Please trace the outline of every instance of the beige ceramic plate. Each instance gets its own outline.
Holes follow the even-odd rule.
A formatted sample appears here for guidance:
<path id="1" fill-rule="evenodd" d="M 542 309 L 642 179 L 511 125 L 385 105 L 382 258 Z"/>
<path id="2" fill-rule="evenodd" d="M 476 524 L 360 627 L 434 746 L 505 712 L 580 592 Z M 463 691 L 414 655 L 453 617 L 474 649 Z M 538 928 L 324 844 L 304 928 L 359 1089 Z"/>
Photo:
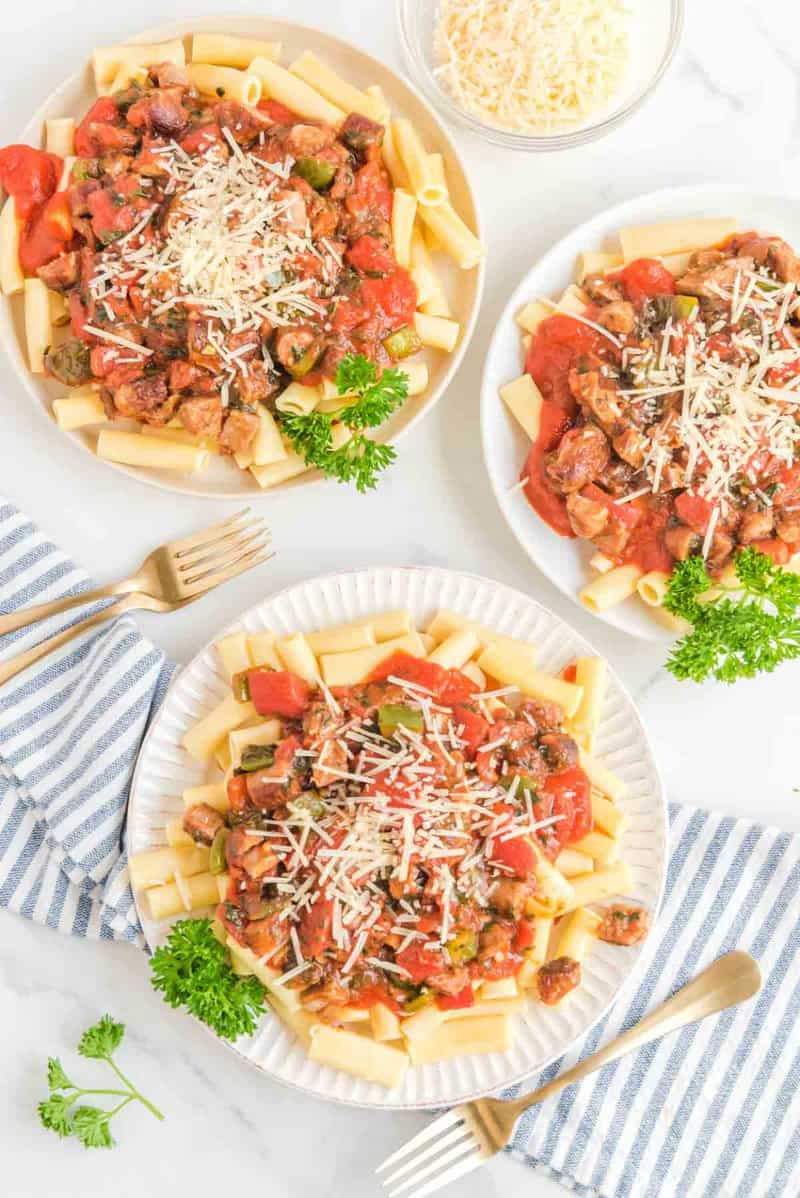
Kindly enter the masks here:
<path id="1" fill-rule="evenodd" d="M 310 1061 L 299 1042 L 273 1015 L 266 1014 L 254 1036 L 239 1039 L 231 1049 L 271 1077 L 324 1099 L 377 1108 L 424 1108 L 458 1103 L 518 1082 L 563 1054 L 600 1019 L 632 976 L 648 946 L 647 942 L 625 949 L 599 942 L 583 965 L 582 985 L 559 1007 L 545 1007 L 531 999 L 515 1020 L 515 1040 L 510 1052 L 467 1056 L 409 1069 L 402 1084 L 392 1091 Z M 267 598 L 221 632 L 272 630 L 281 636 L 297 630 L 309 631 L 399 608 L 408 608 L 421 627 L 439 607 L 449 608 L 505 634 L 535 643 L 539 667 L 555 674 L 577 656 L 596 653 L 592 647 L 559 618 L 522 593 L 481 577 L 442 569 L 379 567 L 329 575 L 305 581 Z M 227 688 L 212 641 L 193 659 L 174 682 L 144 741 L 133 780 L 127 826 L 127 847 L 132 854 L 165 843 L 165 825 L 183 810 L 181 791 L 210 779 L 180 746 L 184 732 L 222 698 Z M 634 703 L 611 670 L 597 742 L 597 755 L 627 784 L 621 804 L 628 819 L 621 850 L 634 875 L 633 897 L 655 914 L 660 906 L 667 860 L 666 801 L 656 762 Z M 152 921 L 140 905 L 139 914 L 148 944 L 154 948 L 165 940 L 169 925 Z M 177 1018 L 163 1008 L 163 1019 Z"/>
<path id="2" fill-rule="evenodd" d="M 340 39 L 298 24 L 256 16 L 230 15 L 170 23 L 149 29 L 129 40 L 146 43 L 188 36 L 194 32 L 222 32 L 283 42 L 281 61 L 286 64 L 308 48 L 360 89 L 376 83 L 382 87 L 394 114 L 412 119 L 429 150 L 443 154 L 453 203 L 458 212 L 480 236 L 481 232 L 476 200 L 457 150 L 441 122 L 415 89 L 380 62 Z M 410 400 L 381 430 L 381 439 L 396 441 L 430 410 L 450 382 L 462 358 L 472 334 L 482 292 L 484 271 L 483 264 L 470 271 L 460 271 L 439 255 L 443 281 L 454 316 L 461 324 L 462 334 L 454 354 L 426 350 L 431 382 L 423 394 Z M 321 477 L 316 470 L 262 493 L 251 476 L 227 460 L 214 457 L 205 473 L 195 476 L 166 471 L 146 470 L 107 463 L 114 468 L 156 487 L 191 495 L 224 498 L 274 493 L 320 481 Z M 31 398 L 50 415 L 52 399 L 64 394 L 63 386 L 30 374 L 26 360 L 21 297 L 0 302 L 0 341 Z M 45 119 L 62 116 L 82 117 L 96 97 L 89 60 L 92 47 L 87 47 L 87 66 L 64 82 L 39 109 L 21 133 L 20 141 L 37 146 L 41 144 Z M 92 452 L 97 432 L 80 430 L 69 434 L 77 444 Z"/>

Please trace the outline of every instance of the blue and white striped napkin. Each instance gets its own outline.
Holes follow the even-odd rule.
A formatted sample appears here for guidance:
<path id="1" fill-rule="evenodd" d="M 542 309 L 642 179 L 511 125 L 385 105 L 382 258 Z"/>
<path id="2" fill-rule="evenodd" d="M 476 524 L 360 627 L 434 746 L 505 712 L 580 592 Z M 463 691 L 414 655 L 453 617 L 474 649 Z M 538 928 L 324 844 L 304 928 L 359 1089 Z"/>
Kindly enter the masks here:
<path id="1" fill-rule="evenodd" d="M 174 668 L 160 651 L 144 639 L 130 617 L 121 617 L 65 646 L 0 689 L 0 906 L 65 933 L 82 937 L 125 939 L 144 946 L 130 888 L 122 839 L 129 786 L 141 741 L 153 712 L 161 702 Z M 0 609 L 3 613 L 91 588 L 91 581 L 11 504 L 0 497 Z M 20 630 L 0 638 L 0 658 L 5 660 L 109 604 L 104 600 L 60 615 L 29 630 Z"/>
<path id="2" fill-rule="evenodd" d="M 614 1064 L 523 1117 L 511 1150 L 528 1164 L 544 1168 L 570 1190 L 598 1198 L 798 1198 L 800 1186 L 800 837 L 684 806 L 671 807 L 671 856 L 664 907 L 634 980 L 609 1015 L 577 1047 L 524 1088 L 534 1089 L 610 1040 L 726 950 L 748 949 L 760 961 L 766 984 L 756 1000 L 687 1029 Z M 0 689 L 0 906 L 74 936 L 127 939 L 142 946 L 122 845 L 125 806 L 139 744 L 175 668 L 124 617 L 86 635 Z M 2 611 L 86 589 L 90 581 L 9 503 L 0 500 L 0 607 Z M 37 642 L 43 629 L 0 638 L 0 659 Z M 74 612 L 45 626 L 49 633 L 79 618 Z"/>
<path id="3" fill-rule="evenodd" d="M 582 1195 L 601 1198 L 798 1198 L 800 1188 L 800 836 L 685 806 L 671 805 L 670 867 L 663 908 L 634 979 L 608 1016 L 580 1044 L 523 1088 L 532 1091 L 614 1038 L 723 953 L 735 948 L 749 951 L 760 963 L 765 983 L 759 995 L 747 1003 L 695 1025 L 605 1067 L 598 1074 L 525 1114 L 518 1128 L 511 1151 L 530 1165 L 543 1167 L 561 1183 Z"/>

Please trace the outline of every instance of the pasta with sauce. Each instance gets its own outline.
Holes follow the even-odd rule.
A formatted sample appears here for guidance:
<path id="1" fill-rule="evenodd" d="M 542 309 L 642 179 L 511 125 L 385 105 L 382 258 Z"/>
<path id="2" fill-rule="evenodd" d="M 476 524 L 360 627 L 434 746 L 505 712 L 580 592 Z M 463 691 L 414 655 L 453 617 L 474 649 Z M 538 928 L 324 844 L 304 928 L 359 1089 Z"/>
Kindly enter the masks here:
<path id="1" fill-rule="evenodd" d="M 216 904 L 216 927 L 238 967 L 258 974 L 276 1011 L 301 1037 L 313 1060 L 392 1087 L 409 1067 L 465 1053 L 503 1051 L 510 1047 L 514 1016 L 529 995 L 552 1006 L 581 984 L 581 963 L 597 939 L 631 944 L 646 932 L 647 914 L 634 904 L 593 905 L 630 892 L 633 884 L 623 854 L 622 782 L 581 748 L 601 719 L 604 685 L 603 663 L 583 657 L 556 679 L 534 668 L 535 646 L 509 640 L 450 611 L 437 612 L 423 635 L 402 610 L 352 624 L 278 639 L 267 633 L 229 635 L 217 646 L 230 693 L 184 736 L 183 747 L 197 763 L 211 763 L 225 751 L 225 779 L 185 793 L 183 823 L 167 825 L 167 847 L 155 847 L 130 859 L 134 885 L 155 919 Z"/>

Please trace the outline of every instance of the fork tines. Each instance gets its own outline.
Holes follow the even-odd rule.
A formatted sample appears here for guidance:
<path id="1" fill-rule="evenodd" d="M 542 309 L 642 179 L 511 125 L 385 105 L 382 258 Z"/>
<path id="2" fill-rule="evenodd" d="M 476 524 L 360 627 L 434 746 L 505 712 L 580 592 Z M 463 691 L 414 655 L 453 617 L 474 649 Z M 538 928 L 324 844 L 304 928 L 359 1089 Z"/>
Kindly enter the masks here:
<path id="1" fill-rule="evenodd" d="M 188 595 L 211 587 L 270 559 L 274 555 L 268 551 L 271 539 L 271 533 L 260 517 L 254 517 L 249 509 L 245 509 L 231 518 L 200 533 L 197 537 L 174 543 L 171 554 L 180 589 Z"/>
<path id="2" fill-rule="evenodd" d="M 382 1179 L 383 1185 L 390 1188 L 388 1198 L 424 1198 L 482 1164 L 492 1153 L 483 1149 L 473 1130 L 469 1111 L 462 1107 L 448 1112 L 425 1128 L 379 1166 L 376 1172 L 380 1173 L 399 1162 L 405 1162 Z"/>

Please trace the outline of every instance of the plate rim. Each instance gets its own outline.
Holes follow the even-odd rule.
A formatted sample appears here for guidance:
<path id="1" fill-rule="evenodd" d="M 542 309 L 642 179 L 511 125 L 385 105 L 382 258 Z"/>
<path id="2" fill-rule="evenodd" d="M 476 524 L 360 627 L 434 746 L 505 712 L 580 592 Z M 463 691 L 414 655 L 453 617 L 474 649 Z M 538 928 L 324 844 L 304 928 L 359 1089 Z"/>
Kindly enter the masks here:
<path id="1" fill-rule="evenodd" d="M 471 571 L 438 566 L 406 564 L 402 565 L 359 566 L 314 575 L 289 584 L 269 593 L 237 615 L 201 646 L 191 658 L 175 672 L 161 706 L 149 725 L 139 750 L 130 786 L 123 837 L 123 842 L 127 849 L 136 794 L 146 748 L 164 718 L 172 693 L 195 662 L 209 652 L 220 638 L 239 628 L 266 603 L 279 601 L 292 592 L 311 585 L 334 584 L 341 578 L 361 574 L 371 577 L 399 571 L 462 578 L 506 594 L 524 605 L 531 606 L 547 618 L 562 626 L 587 649 L 606 660 L 610 677 L 619 689 L 629 708 L 633 723 L 648 752 L 656 784 L 654 794 L 660 813 L 664 852 L 660 860 L 660 878 L 651 927 L 656 926 L 662 911 L 669 865 L 669 807 L 663 774 L 644 721 L 633 696 L 607 656 L 598 652 L 593 644 L 567 621 L 534 597 L 511 585 Z M 360 1109 L 409 1111 L 416 1110 L 434 1110 L 444 1105 L 469 1102 L 524 1083 L 570 1051 L 602 1021 L 630 988 L 643 965 L 641 952 L 622 982 L 589 1024 L 540 1063 L 505 1080 L 494 1088 L 471 1091 L 455 1098 L 405 1102 L 388 1101 L 379 1103 L 322 1093 L 313 1087 L 279 1076 L 268 1067 L 253 1060 L 233 1041 L 220 1040 L 211 1029 L 192 1016 L 188 1016 L 210 1036 L 251 1067 L 270 1080 L 320 1100 Z M 151 953 L 138 896 L 132 887 L 136 913 L 143 930 L 147 953 Z"/>
<path id="2" fill-rule="evenodd" d="M 509 530 L 525 556 L 537 570 L 579 609 L 625 636 L 654 645 L 667 646 L 676 635 L 652 620 L 652 630 L 638 629 L 614 620 L 609 613 L 589 611 L 580 601 L 577 593 L 529 545 L 517 529 L 507 506 L 507 490 L 493 468 L 490 448 L 491 430 L 499 412 L 504 412 L 498 393 L 499 382 L 490 375 L 489 363 L 496 351 L 498 342 L 510 323 L 514 323 L 514 312 L 534 292 L 530 280 L 541 270 L 546 270 L 551 260 L 557 257 L 565 243 L 585 229 L 591 229 L 614 218 L 615 214 L 651 204 L 669 203 L 705 193 L 719 195 L 757 195 L 789 204 L 793 197 L 800 200 L 800 188 L 775 190 L 738 182 L 702 182 L 694 184 L 682 184 L 640 193 L 602 209 L 570 228 L 547 248 L 525 272 L 514 287 L 502 309 L 486 350 L 480 388 L 480 429 L 482 454 L 485 468 L 497 506 Z M 531 509 L 532 517 L 540 524 L 545 524 Z M 560 538 L 566 545 L 568 538 Z"/>
<path id="3" fill-rule="evenodd" d="M 345 50 L 390 73 L 427 113 L 445 147 L 458 162 L 475 216 L 475 234 L 486 247 L 485 225 L 481 203 L 464 156 L 444 121 L 424 94 L 407 74 L 340 35 L 305 23 L 251 12 L 240 11 L 197 16 L 193 19 L 166 21 L 119 39 L 119 44 L 133 44 L 166 36 L 186 38 L 196 31 L 228 24 L 232 27 L 257 21 L 290 29 L 296 33 L 329 39 Z M 209 487 L 186 489 L 176 480 L 156 478 L 142 469 L 98 458 L 75 430 L 57 430 L 82 453 L 87 453 L 116 472 L 154 489 L 199 499 L 264 501 L 316 484 L 326 484 L 328 491 L 337 483 L 314 469 L 274 488 L 261 489 L 257 484 L 240 490 L 222 490 Z M 410 419 L 390 440 L 397 446 L 436 406 L 452 384 L 471 344 L 484 296 L 487 256 L 485 252 L 474 269 L 475 296 L 471 311 L 436 392 L 412 414 Z M 12 328 L 8 338 L 0 328 L 0 350 L 32 403 L 50 425 L 55 424 L 36 386 L 36 377 L 29 371 L 21 345 L 6 344 L 16 340 Z M 36 145 L 36 131 L 43 127 L 45 114 L 54 100 L 81 82 L 92 62 L 88 57 L 83 64 L 60 81 L 40 102 L 21 128 L 18 140 Z M 11 320 L 11 302 L 19 296 L 1 296 Z"/>

